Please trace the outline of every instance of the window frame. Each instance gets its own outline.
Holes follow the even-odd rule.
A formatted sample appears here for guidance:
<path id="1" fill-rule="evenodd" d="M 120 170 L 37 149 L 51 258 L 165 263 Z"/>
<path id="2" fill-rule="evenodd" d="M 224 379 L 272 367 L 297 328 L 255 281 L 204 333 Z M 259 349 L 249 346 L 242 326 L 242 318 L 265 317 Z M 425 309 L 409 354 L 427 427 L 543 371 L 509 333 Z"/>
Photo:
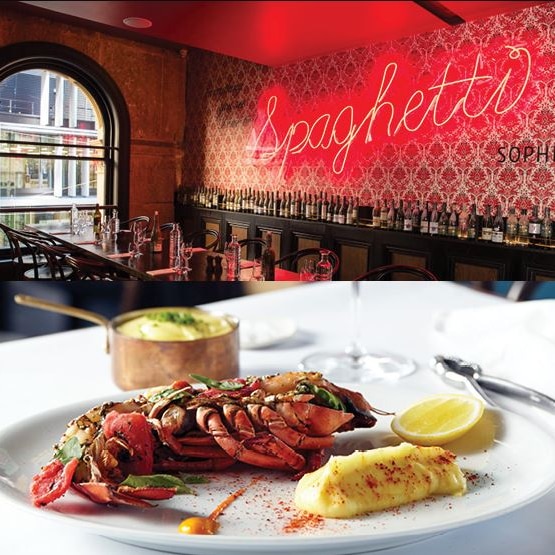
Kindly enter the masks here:
<path id="1" fill-rule="evenodd" d="M 117 205 L 122 219 L 127 219 L 129 212 L 130 129 L 130 119 L 127 104 L 117 84 L 101 65 L 83 53 L 65 45 L 45 42 L 23 42 L 0 47 L 0 82 L 17 72 L 33 69 L 45 69 L 65 75 L 73 79 L 92 96 L 97 105 L 104 123 L 104 148 L 111 153 L 106 159 L 106 190 L 103 205 Z M 23 206 L 21 212 L 26 211 Z"/>

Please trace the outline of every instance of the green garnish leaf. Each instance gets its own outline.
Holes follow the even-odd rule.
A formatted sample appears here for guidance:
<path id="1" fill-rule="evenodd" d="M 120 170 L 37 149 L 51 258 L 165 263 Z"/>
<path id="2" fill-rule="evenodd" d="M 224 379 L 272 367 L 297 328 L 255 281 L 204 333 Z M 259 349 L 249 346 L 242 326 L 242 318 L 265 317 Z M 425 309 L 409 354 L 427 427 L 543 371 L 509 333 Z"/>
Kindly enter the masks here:
<path id="1" fill-rule="evenodd" d="M 165 311 L 161 312 L 155 312 L 147 315 L 147 319 L 148 318 L 154 321 L 161 322 L 168 322 L 177 324 L 182 325 L 193 325 L 197 323 L 197 321 L 193 315 L 187 312 Z"/>
<path id="2" fill-rule="evenodd" d="M 318 397 L 325 405 L 332 409 L 339 410 L 346 412 L 346 407 L 339 397 L 335 395 L 327 390 L 309 382 L 300 382 L 299 387 L 302 391 L 311 393 Z"/>
<path id="3" fill-rule="evenodd" d="M 59 448 L 53 456 L 58 459 L 65 465 L 74 458 L 81 459 L 83 452 L 82 448 L 77 437 L 73 435 L 60 449 Z"/>
<path id="4" fill-rule="evenodd" d="M 177 401 L 182 399 L 186 397 L 193 397 L 188 391 L 170 388 L 167 388 L 156 393 L 149 397 L 149 401 L 154 403 L 164 399 L 171 398 L 172 401 Z"/>
<path id="5" fill-rule="evenodd" d="M 176 494 L 195 494 L 186 484 L 184 480 L 176 476 L 165 474 L 143 475 L 133 475 L 129 474 L 126 478 L 120 485 L 136 488 L 161 487 L 162 488 L 177 488 Z"/>
<path id="6" fill-rule="evenodd" d="M 246 385 L 240 382 L 229 380 L 219 381 L 203 376 L 196 374 L 189 374 L 192 378 L 206 385 L 211 388 L 227 391 L 232 391 L 241 389 Z"/>
<path id="7" fill-rule="evenodd" d="M 202 484 L 209 483 L 210 481 L 207 477 L 199 475 L 188 475 L 180 474 L 180 478 L 182 479 L 184 483 L 189 484 Z"/>

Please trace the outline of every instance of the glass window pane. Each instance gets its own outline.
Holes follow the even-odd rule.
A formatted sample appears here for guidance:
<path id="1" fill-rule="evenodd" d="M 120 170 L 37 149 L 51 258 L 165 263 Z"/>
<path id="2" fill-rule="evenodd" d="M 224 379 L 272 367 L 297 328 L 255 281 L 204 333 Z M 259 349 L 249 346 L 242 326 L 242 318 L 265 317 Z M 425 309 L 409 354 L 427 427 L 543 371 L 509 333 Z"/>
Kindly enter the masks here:
<path id="1" fill-rule="evenodd" d="M 88 92 L 81 85 L 65 75 L 44 69 L 34 69 L 19 72 L 10 76 L 0 83 L 0 208 L 21 208 L 21 212 L 0 215 L 1 222 L 17 227 L 55 217 L 50 213 L 25 213 L 24 207 L 46 207 L 80 205 L 105 204 L 106 178 L 113 154 L 104 144 L 104 125 L 98 107 Z M 62 209 L 61 218 L 67 218 L 67 212 Z"/>

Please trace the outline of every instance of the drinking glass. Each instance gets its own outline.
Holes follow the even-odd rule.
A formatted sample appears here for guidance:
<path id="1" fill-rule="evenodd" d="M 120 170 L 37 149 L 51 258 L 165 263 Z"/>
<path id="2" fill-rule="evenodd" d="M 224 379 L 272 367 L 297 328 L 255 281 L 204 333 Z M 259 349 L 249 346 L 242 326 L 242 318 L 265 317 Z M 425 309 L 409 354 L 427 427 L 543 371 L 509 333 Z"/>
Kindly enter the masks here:
<path id="1" fill-rule="evenodd" d="M 134 258 L 138 258 L 142 255 L 141 248 L 146 240 L 146 227 L 139 222 L 134 222 L 131 227 L 132 235 L 132 241 L 129 245 L 129 252 Z"/>
<path id="2" fill-rule="evenodd" d="M 307 258 L 302 264 L 300 271 L 300 281 L 315 281 L 316 271 L 316 261 L 312 258 Z"/>
<path id="3" fill-rule="evenodd" d="M 326 378 L 333 381 L 356 382 L 367 382 L 381 379 L 405 377 L 416 370 L 416 364 L 412 359 L 399 355 L 387 353 L 370 353 L 360 341 L 360 284 L 357 280 L 351 283 L 351 312 L 353 331 L 352 339 L 343 351 L 333 352 L 318 352 L 305 357 L 299 365 L 300 370 L 321 372 Z"/>
<path id="4" fill-rule="evenodd" d="M 184 260 L 184 265 L 183 270 L 188 273 L 191 269 L 189 264 L 189 260 L 192 258 L 193 254 L 193 246 L 192 242 L 183 242 L 182 245 L 182 256 Z"/>
<path id="5" fill-rule="evenodd" d="M 256 257 L 253 261 L 252 270 L 251 274 L 250 281 L 264 281 L 264 277 L 262 273 L 262 268 L 261 259 L 257 258 Z"/>

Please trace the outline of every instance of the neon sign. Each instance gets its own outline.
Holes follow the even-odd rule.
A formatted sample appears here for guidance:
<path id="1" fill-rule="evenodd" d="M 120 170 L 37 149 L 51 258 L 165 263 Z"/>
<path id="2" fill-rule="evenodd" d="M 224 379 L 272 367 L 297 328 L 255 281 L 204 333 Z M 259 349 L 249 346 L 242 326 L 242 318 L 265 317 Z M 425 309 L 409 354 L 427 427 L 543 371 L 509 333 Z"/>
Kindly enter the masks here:
<path id="1" fill-rule="evenodd" d="M 261 100 L 258 119 L 255 123 L 251 142 L 248 146 L 249 158 L 253 163 L 278 165 L 280 178 L 292 157 L 328 159 L 333 173 L 337 175 L 342 173 L 353 150 L 386 138 L 392 140 L 407 134 L 415 133 L 427 126 L 438 128 L 461 119 L 474 120 L 489 111 L 497 115 L 505 114 L 514 108 L 522 97 L 530 81 L 532 60 L 529 50 L 523 46 L 504 45 L 506 57 L 501 68 L 494 67 L 489 73 L 484 70 L 485 60 L 481 53 L 476 54 L 471 74 L 466 76 L 450 61 L 429 86 L 417 88 L 407 75 L 407 68 L 392 60 L 384 65 L 376 88 L 374 83 L 342 104 L 329 99 L 295 112 L 288 101 L 287 92 L 273 89 Z"/>

